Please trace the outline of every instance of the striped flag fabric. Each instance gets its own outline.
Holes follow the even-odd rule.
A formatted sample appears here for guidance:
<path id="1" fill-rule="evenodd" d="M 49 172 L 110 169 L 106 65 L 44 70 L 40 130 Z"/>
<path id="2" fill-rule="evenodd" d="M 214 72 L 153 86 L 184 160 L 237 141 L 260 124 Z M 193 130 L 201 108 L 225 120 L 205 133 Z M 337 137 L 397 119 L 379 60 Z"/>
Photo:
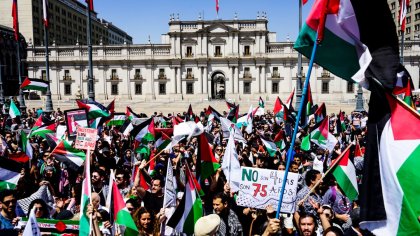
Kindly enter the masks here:
<path id="1" fill-rule="evenodd" d="M 49 24 L 49 20 L 48 5 L 48 0 L 43 0 L 43 22 L 46 28 L 48 28 Z"/>
<path id="2" fill-rule="evenodd" d="M 91 184 L 90 163 L 90 151 L 88 150 L 86 157 L 84 172 L 84 177 L 82 185 L 82 192 L 81 197 L 80 212 L 79 231 L 79 235 L 82 236 L 89 236 L 91 232 L 90 221 L 90 220 L 87 214 L 87 208 L 88 204 L 92 202 L 91 195 Z"/>
<path id="3" fill-rule="evenodd" d="M 156 140 L 155 145 L 155 149 L 156 147 L 157 153 L 158 153 L 163 150 L 171 143 L 172 139 L 164 132 L 160 132 L 160 137 Z"/>
<path id="4" fill-rule="evenodd" d="M 94 11 L 94 7 L 93 0 L 84 0 L 86 1 L 88 10 L 92 12 Z"/>
<path id="5" fill-rule="evenodd" d="M 28 135 L 22 129 L 20 133 L 22 145 L 22 149 L 26 154 L 29 158 L 30 159 L 32 159 L 33 155 L 33 149 L 31 144 L 28 139 Z"/>
<path id="6" fill-rule="evenodd" d="M 280 150 L 284 150 L 282 149 L 286 148 L 286 144 L 284 140 L 285 139 L 284 130 L 283 132 L 282 130 L 278 132 L 275 137 L 273 141 Z"/>
<path id="7" fill-rule="evenodd" d="M 291 93 L 286 101 L 286 105 L 289 110 L 294 110 L 293 105 L 293 101 L 295 90 L 295 89 L 294 87 Z"/>
<path id="8" fill-rule="evenodd" d="M 22 89 L 32 90 L 43 91 L 47 91 L 48 86 L 48 82 L 44 80 L 40 79 L 35 79 L 27 77 L 26 77 L 24 81 L 22 83 L 20 87 Z"/>
<path id="9" fill-rule="evenodd" d="M 315 122 L 317 123 L 324 119 L 326 117 L 327 111 L 326 113 L 326 108 L 325 103 L 322 103 L 315 112 L 314 114 L 315 118 Z"/>
<path id="10" fill-rule="evenodd" d="M 76 100 L 77 104 L 79 108 L 83 108 L 87 110 L 88 112 L 88 119 L 94 119 L 100 117 L 109 117 L 111 114 L 109 110 L 101 104 L 95 101 L 88 101 Z"/>
<path id="11" fill-rule="evenodd" d="M 301 142 L 300 148 L 302 149 L 300 150 L 309 151 L 311 147 L 310 138 L 310 134 L 309 134 L 303 138 Z"/>
<path id="12" fill-rule="evenodd" d="M 238 118 L 239 112 L 239 104 L 234 107 L 235 108 L 230 109 L 230 110 L 226 118 L 234 123 L 236 123 Z"/>
<path id="13" fill-rule="evenodd" d="M 274 157 L 277 151 L 277 147 L 275 143 L 264 139 L 262 138 L 260 138 L 266 149 L 270 156 L 270 157 Z"/>
<path id="14" fill-rule="evenodd" d="M 419 196 L 418 191 L 420 188 L 420 172 L 417 170 L 420 165 L 420 128 L 420 117 L 418 113 L 393 97 L 387 94 L 386 95 L 390 109 L 390 117 L 385 120 L 383 130 L 373 137 L 378 139 L 378 155 L 377 159 L 379 166 L 378 174 L 379 178 L 372 179 L 371 184 L 382 187 L 380 192 L 374 192 L 375 201 L 373 202 L 362 198 L 361 203 L 364 209 L 361 208 L 362 218 L 361 228 L 366 228 L 376 235 L 420 235 L 420 226 L 418 219 L 420 212 Z M 380 218 L 368 218 L 363 214 L 375 216 L 380 216 Z M 373 186 L 368 186 L 371 190 Z"/>
<path id="15" fill-rule="evenodd" d="M 126 112 L 125 114 L 126 116 L 130 121 L 136 118 L 139 118 L 139 115 L 138 115 L 132 111 L 131 107 L 127 106 L 126 108 Z"/>
<path id="16" fill-rule="evenodd" d="M 172 207 L 176 207 L 176 190 L 175 185 L 176 183 L 174 177 L 172 162 L 171 158 L 168 158 L 168 162 L 167 167 L 165 187 L 164 196 L 163 207 L 166 208 Z"/>
<path id="17" fill-rule="evenodd" d="M 40 236 L 41 234 L 40 229 L 37 222 L 35 215 L 35 208 L 33 208 L 30 210 L 29 219 L 28 217 L 27 227 L 25 227 L 25 228 L 22 235 L 25 236 Z"/>
<path id="18" fill-rule="evenodd" d="M 311 140 L 313 142 L 322 148 L 327 149 L 331 152 L 338 141 L 335 137 L 334 135 L 329 132 L 329 118 L 327 115 L 327 117 L 315 126 L 313 130 L 310 134 Z"/>
<path id="19" fill-rule="evenodd" d="M 21 114 L 18 108 L 14 102 L 13 100 L 10 100 L 9 114 L 12 119 L 18 117 L 16 116 L 21 116 Z"/>
<path id="20" fill-rule="evenodd" d="M 179 232 L 182 232 L 188 234 L 194 234 L 194 226 L 198 219 L 203 216 L 203 209 L 202 202 L 200 197 L 197 193 L 195 188 L 194 183 L 190 174 L 186 174 L 187 180 L 185 184 L 185 192 L 179 204 L 174 213 L 168 221 L 166 225 L 175 229 Z"/>
<path id="21" fill-rule="evenodd" d="M 14 34 L 16 42 L 17 41 L 19 41 L 19 29 L 18 12 L 18 4 L 17 0 L 13 0 L 12 10 L 13 24 Z"/>
<path id="22" fill-rule="evenodd" d="M 23 166 L 22 164 L 8 159 L 6 158 L 0 158 L 0 191 L 6 189 L 15 189 L 20 178 L 20 173 Z"/>
<path id="23" fill-rule="evenodd" d="M 56 124 L 54 123 L 50 124 L 47 124 L 36 129 L 32 131 L 31 132 L 29 136 L 30 137 L 39 136 L 45 139 L 47 134 L 55 133 L 56 129 Z"/>
<path id="24" fill-rule="evenodd" d="M 128 236 L 137 236 L 139 233 L 136 225 L 130 213 L 127 209 L 123 198 L 121 194 L 115 181 L 114 179 L 112 182 L 112 198 L 113 196 L 112 214 L 111 214 L 114 218 L 114 223 L 115 223 L 120 227 L 121 231 L 121 235 Z"/>
<path id="25" fill-rule="evenodd" d="M 126 115 L 123 113 L 116 113 L 112 119 L 108 121 L 106 125 L 109 126 L 122 126 L 124 123 L 126 119 Z"/>
<path id="26" fill-rule="evenodd" d="M 136 138 L 134 139 L 144 144 L 155 141 L 156 134 L 155 131 L 154 125 L 154 121 L 153 117 L 151 118 L 150 118 L 134 128 L 130 133 Z"/>
<path id="27" fill-rule="evenodd" d="M 75 148 L 70 145 L 67 141 L 63 140 L 61 140 L 61 141 L 51 153 L 50 155 L 54 156 L 57 160 L 63 163 L 69 168 L 77 171 L 80 166 L 82 166 L 82 165 L 86 158 L 86 155 L 84 151 Z"/>
<path id="28" fill-rule="evenodd" d="M 401 31 L 404 32 L 405 32 L 406 24 L 407 6 L 408 8 L 410 0 L 400 0 L 400 6 L 399 17 L 400 15 L 399 22 L 401 27 Z"/>
<path id="29" fill-rule="evenodd" d="M 357 198 L 359 193 L 357 184 L 356 171 L 354 164 L 351 162 L 350 157 L 350 149 L 347 149 L 340 160 L 335 167 L 332 173 L 341 189 L 342 189 L 345 195 L 352 201 L 353 201 Z"/>
<path id="30" fill-rule="evenodd" d="M 233 132 L 231 132 L 228 140 L 225 152 L 223 156 L 222 163 L 221 167 L 226 177 L 226 180 L 229 184 L 232 192 L 236 192 L 239 191 L 239 186 L 241 179 L 241 166 L 238 159 L 238 155 L 236 150 L 235 143 L 233 135 Z"/>
<path id="31" fill-rule="evenodd" d="M 235 101 L 234 103 L 228 102 L 226 99 L 225 101 L 229 111 L 231 109 L 234 107 L 236 107 Z"/>
<path id="32" fill-rule="evenodd" d="M 197 175 L 199 179 L 206 179 L 212 175 L 214 173 L 220 168 L 220 164 L 219 164 L 214 156 L 207 139 L 205 133 L 203 133 L 198 136 L 198 145 L 197 162 L 202 164 L 201 165 L 197 165 Z"/>
<path id="33" fill-rule="evenodd" d="M 218 15 L 219 12 L 219 0 L 216 0 L 216 11 Z"/>
<path id="34" fill-rule="evenodd" d="M 326 9 L 327 17 L 326 15 L 324 34 L 322 46 L 318 47 L 315 62 L 316 63 L 337 76 L 349 81 L 362 82 L 365 78 L 364 73 L 372 58 L 367 46 L 361 42 L 361 34 L 359 25 L 365 22 L 359 22 L 356 18 L 357 13 L 352 5 L 354 1 L 348 0 L 334 0 L 328 2 Z M 312 8 L 303 26 L 295 43 L 294 48 L 305 56 L 310 59 L 313 46 L 317 41 L 317 31 L 319 27 L 321 15 L 325 10 L 324 5 L 325 0 L 315 0 Z M 360 6 L 357 10 L 361 10 Z M 341 52 L 339 53 L 331 53 L 333 52 Z"/>

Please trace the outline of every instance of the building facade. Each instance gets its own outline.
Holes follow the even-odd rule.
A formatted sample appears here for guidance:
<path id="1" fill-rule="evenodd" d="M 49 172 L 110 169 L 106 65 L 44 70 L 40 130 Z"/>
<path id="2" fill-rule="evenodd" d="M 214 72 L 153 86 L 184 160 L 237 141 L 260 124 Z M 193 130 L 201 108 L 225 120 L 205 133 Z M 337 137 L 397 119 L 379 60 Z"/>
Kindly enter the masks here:
<path id="1" fill-rule="evenodd" d="M 65 45 L 86 44 L 87 40 L 87 13 L 86 6 L 77 0 L 49 0 L 49 40 L 50 44 L 61 45 Z M 18 8 L 20 32 L 28 41 L 34 45 L 39 46 L 44 44 L 43 7 L 43 0 L 18 0 Z M 121 44 L 125 42 L 132 45 L 132 37 L 111 23 L 105 20 L 97 18 L 97 12 L 91 13 L 92 25 L 92 44 Z M 0 1 L 0 24 L 9 27 L 13 27 L 13 20 L 11 16 L 12 6 L 12 1 Z"/>
<path id="2" fill-rule="evenodd" d="M 162 36 L 162 43 L 158 44 L 118 45 L 99 45 L 93 47 L 94 83 L 96 99 L 118 99 L 145 101 L 157 100 L 176 101 L 182 100 L 193 101 L 212 99 L 255 100 L 260 96 L 272 101 L 278 96 L 284 100 L 296 86 L 298 66 L 297 61 L 298 54 L 293 48 L 293 42 L 276 42 L 276 35 L 268 30 L 266 17 L 254 20 L 248 20 L 180 21 L 172 18 L 169 23 L 169 32 Z M 69 100 L 74 99 L 79 92 L 87 98 L 88 52 L 86 46 L 75 45 L 73 46 L 50 46 L 50 74 L 52 95 L 54 99 Z M 354 102 L 357 88 L 355 84 L 336 77 L 315 64 L 310 79 L 311 88 L 315 102 L 339 103 Z M 28 77 L 45 78 L 45 52 L 43 47 L 28 46 Z M 419 63 L 420 47 L 413 42 L 407 42 L 406 65 L 417 87 L 419 80 Z M 308 60 L 303 59 L 303 72 L 306 73 L 308 68 Z"/>
<path id="3" fill-rule="evenodd" d="M 0 26 L 0 78 L 2 83 L 3 91 L 5 96 L 16 96 L 19 92 L 18 66 L 17 65 L 17 45 L 16 41 L 14 37 L 14 33 L 13 29 L 4 26 Z M 25 38 L 20 34 L 20 58 L 22 62 L 21 65 L 21 77 L 26 76 L 27 66 L 25 62 L 26 60 L 26 46 Z"/>

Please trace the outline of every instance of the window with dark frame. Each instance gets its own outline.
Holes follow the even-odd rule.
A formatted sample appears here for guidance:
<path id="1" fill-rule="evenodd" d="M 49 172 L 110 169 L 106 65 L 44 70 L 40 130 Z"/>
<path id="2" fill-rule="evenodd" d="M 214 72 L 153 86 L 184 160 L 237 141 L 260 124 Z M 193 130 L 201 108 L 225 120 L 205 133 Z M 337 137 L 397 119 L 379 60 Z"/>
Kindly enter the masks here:
<path id="1" fill-rule="evenodd" d="M 142 84 L 135 84 L 135 94 L 137 95 L 141 95 L 142 93 Z"/>
<path id="2" fill-rule="evenodd" d="M 71 84 L 65 84 L 64 87 L 64 91 L 65 95 L 71 95 L 72 93 L 71 88 Z"/>
<path id="3" fill-rule="evenodd" d="M 164 83 L 160 83 L 159 86 L 159 94 L 164 95 L 166 94 L 166 84 Z"/>
<path id="4" fill-rule="evenodd" d="M 251 46 L 247 45 L 245 46 L 244 47 L 244 56 L 249 56 L 250 54 L 250 47 Z"/>
<path id="5" fill-rule="evenodd" d="M 278 92 L 279 87 L 279 83 L 277 82 L 273 82 L 272 85 L 272 92 L 273 94 L 277 94 L 279 91 Z"/>
<path id="6" fill-rule="evenodd" d="M 215 46 L 215 56 L 222 56 L 221 50 L 221 46 Z"/>
<path id="7" fill-rule="evenodd" d="M 193 83 L 187 83 L 187 87 L 186 90 L 187 94 L 194 94 L 194 90 Z"/>
<path id="8" fill-rule="evenodd" d="M 321 93 L 324 94 L 328 94 L 329 92 L 329 81 L 322 81 L 322 88 Z"/>
<path id="9" fill-rule="evenodd" d="M 186 52 L 187 50 L 186 55 L 188 57 L 192 57 L 193 56 L 192 51 L 192 47 L 191 46 L 187 46 L 186 50 L 187 48 Z"/>
<path id="10" fill-rule="evenodd" d="M 347 82 L 347 93 L 354 93 L 354 83 L 351 82 Z"/>
<path id="11" fill-rule="evenodd" d="M 251 83 L 249 82 L 244 82 L 244 94 L 250 94 L 251 92 Z"/>
<path id="12" fill-rule="evenodd" d="M 111 95 L 118 95 L 118 84 L 112 84 L 111 87 Z"/>

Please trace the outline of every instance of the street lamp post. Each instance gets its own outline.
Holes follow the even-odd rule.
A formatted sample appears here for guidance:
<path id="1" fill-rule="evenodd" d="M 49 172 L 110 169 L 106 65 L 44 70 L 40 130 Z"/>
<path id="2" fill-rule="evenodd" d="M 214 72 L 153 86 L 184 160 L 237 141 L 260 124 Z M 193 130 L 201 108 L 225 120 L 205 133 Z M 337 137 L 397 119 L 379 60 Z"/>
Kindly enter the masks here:
<path id="1" fill-rule="evenodd" d="M 362 87 L 359 83 L 358 85 L 357 95 L 356 98 L 357 96 L 356 102 L 356 106 L 355 111 L 360 112 L 365 111 L 364 107 L 363 96 L 363 92 Z"/>
<path id="2" fill-rule="evenodd" d="M 88 31 L 87 35 L 88 45 L 88 65 L 89 69 L 88 78 L 88 93 L 89 101 L 94 101 L 95 99 L 94 89 L 93 72 L 92 53 L 92 31 L 91 12 L 91 8 L 90 4 L 94 4 L 92 3 L 88 3 L 87 11 L 88 23 Z"/>
<path id="3" fill-rule="evenodd" d="M 46 94 L 46 106 L 45 113 L 50 114 L 53 112 L 53 105 L 51 95 L 50 83 L 49 68 L 49 50 L 48 45 L 49 47 L 48 32 L 48 28 L 44 23 L 44 32 L 45 44 L 46 62 L 46 77 L 48 84 Z"/>

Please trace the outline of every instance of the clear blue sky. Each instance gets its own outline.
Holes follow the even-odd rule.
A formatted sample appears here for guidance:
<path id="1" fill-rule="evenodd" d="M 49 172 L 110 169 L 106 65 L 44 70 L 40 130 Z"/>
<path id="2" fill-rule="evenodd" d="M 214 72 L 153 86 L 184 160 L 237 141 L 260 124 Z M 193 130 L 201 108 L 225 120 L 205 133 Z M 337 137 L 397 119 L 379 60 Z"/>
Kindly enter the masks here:
<path id="1" fill-rule="evenodd" d="M 216 20 L 215 0 L 117 0 L 94 0 L 95 11 L 98 12 L 98 16 L 112 22 L 132 36 L 134 43 L 147 43 L 149 34 L 153 43 L 160 43 L 160 35 L 168 32 L 168 24 L 171 13 L 179 14 L 181 20 L 197 20 L 200 12 L 204 14 L 204 20 Z M 269 23 L 269 30 L 277 33 L 277 41 L 285 41 L 288 35 L 293 42 L 296 38 L 298 33 L 298 0 L 219 0 L 219 19 L 234 19 L 235 12 L 237 12 L 239 19 L 256 19 L 257 11 L 263 11 L 267 12 Z M 303 7 L 303 21 L 304 21 L 314 0 L 309 0 L 307 4 Z"/>

